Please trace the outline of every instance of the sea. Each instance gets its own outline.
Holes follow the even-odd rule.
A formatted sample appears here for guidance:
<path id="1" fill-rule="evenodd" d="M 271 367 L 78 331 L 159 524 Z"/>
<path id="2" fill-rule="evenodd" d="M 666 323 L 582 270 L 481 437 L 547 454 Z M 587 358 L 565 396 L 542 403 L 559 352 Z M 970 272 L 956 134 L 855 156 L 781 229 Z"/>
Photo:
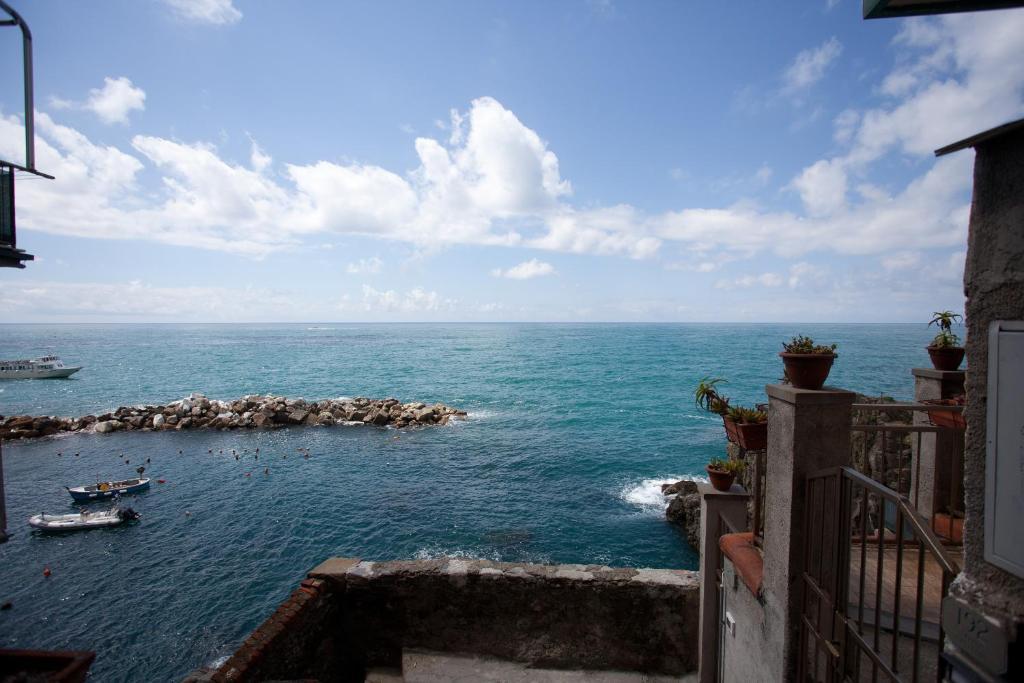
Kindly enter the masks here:
<path id="1" fill-rule="evenodd" d="M 707 460 L 723 454 L 726 442 L 720 419 L 697 410 L 692 391 L 702 376 L 721 377 L 734 405 L 766 402 L 764 386 L 781 378 L 780 344 L 798 333 L 839 345 L 829 384 L 872 395 L 912 398 L 912 367 L 926 366 L 930 330 L 918 324 L 310 324 L 106 325 L 0 325 L 0 360 L 55 354 L 84 369 L 69 379 L 0 381 L 0 414 L 69 415 L 99 414 L 122 405 L 165 403 L 199 392 L 217 400 L 265 393 L 310 399 L 360 396 L 443 403 L 469 411 L 468 419 L 443 426 L 409 429 L 366 427 L 295 427 L 270 431 L 204 431 L 65 435 L 2 445 L 10 539 L 0 551 L 0 647 L 96 651 L 92 681 L 173 681 L 195 669 L 223 661 L 317 563 L 334 555 L 372 560 L 453 557 L 514 561 L 696 569 L 699 560 L 679 528 L 665 521 L 661 483 L 701 477 Z M 77 511 L 64 487 L 133 476 L 140 465 L 155 482 L 149 491 L 122 500 L 143 515 L 131 526 L 59 535 L 40 534 L 26 524 L 32 514 Z"/>

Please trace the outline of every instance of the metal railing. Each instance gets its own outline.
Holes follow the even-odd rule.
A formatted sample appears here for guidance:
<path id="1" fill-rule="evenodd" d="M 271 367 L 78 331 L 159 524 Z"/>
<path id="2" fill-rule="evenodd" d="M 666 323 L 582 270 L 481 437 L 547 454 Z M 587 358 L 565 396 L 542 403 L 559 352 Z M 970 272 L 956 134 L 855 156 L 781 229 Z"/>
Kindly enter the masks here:
<path id="1" fill-rule="evenodd" d="M 959 569 L 925 519 L 916 512 L 907 497 L 848 467 L 828 469 L 807 479 L 802 609 L 797 680 L 804 681 L 899 681 L 940 680 L 943 673 L 942 652 L 944 641 L 938 606 Z"/>
<path id="2" fill-rule="evenodd" d="M 851 455 L 855 469 L 901 494 L 906 495 L 917 509 L 921 509 L 922 451 L 925 435 L 934 434 L 938 438 L 950 435 L 951 439 L 942 441 L 952 445 L 931 463 L 937 470 L 929 479 L 946 480 L 948 487 L 936 505 L 930 494 L 928 507 L 933 513 L 944 507 L 951 519 L 963 517 L 962 476 L 964 445 L 963 432 L 954 428 L 913 421 L 909 416 L 916 413 L 940 410 L 950 413 L 962 413 L 963 406 L 940 406 L 924 403 L 855 403 L 852 409 L 861 420 L 874 413 L 874 421 L 858 421 L 856 416 L 850 430 L 860 435 L 851 440 L 852 451 Z M 873 460 L 872 456 L 881 461 L 881 468 Z"/>
<path id="3" fill-rule="evenodd" d="M 753 460 L 753 466 L 747 488 L 750 493 L 749 512 L 749 518 L 750 530 L 753 534 L 753 542 L 756 547 L 761 548 L 764 542 L 766 479 L 766 448 L 754 451 L 740 450 L 741 456 L 749 465 L 748 453 Z"/>

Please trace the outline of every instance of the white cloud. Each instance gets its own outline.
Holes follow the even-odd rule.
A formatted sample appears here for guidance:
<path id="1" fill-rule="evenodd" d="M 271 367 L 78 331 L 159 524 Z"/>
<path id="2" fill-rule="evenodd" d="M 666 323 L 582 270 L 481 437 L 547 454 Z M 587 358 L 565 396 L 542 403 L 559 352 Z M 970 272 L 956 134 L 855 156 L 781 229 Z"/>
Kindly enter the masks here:
<path id="1" fill-rule="evenodd" d="M 797 289 L 803 287 L 813 287 L 818 288 L 825 283 L 828 273 L 827 268 L 806 262 L 798 262 L 790 267 L 789 271 L 788 284 L 791 289 Z"/>
<path id="2" fill-rule="evenodd" d="M 715 287 L 721 289 L 728 289 L 758 287 L 772 288 L 781 286 L 784 282 L 783 278 L 779 274 L 771 272 L 767 272 L 759 275 L 746 275 L 730 280 L 720 280 L 716 282 Z"/>
<path id="3" fill-rule="evenodd" d="M 255 139 L 250 138 L 251 143 L 250 162 L 252 167 L 257 173 L 261 173 L 269 167 L 273 161 L 271 156 L 267 154 Z"/>
<path id="4" fill-rule="evenodd" d="M 824 75 L 829 66 L 842 54 L 842 44 L 834 36 L 816 48 L 807 49 L 800 52 L 792 63 L 783 74 L 784 92 L 792 93 L 806 89 L 818 82 Z"/>
<path id="5" fill-rule="evenodd" d="M 418 287 L 401 294 L 393 290 L 380 291 L 368 285 L 362 285 L 362 309 L 368 312 L 391 312 L 412 313 L 433 312 L 453 310 L 456 304 L 456 300 L 443 298 L 435 291 L 428 291 Z"/>
<path id="6" fill-rule="evenodd" d="M 813 216 L 827 216 L 842 210 L 846 205 L 847 176 L 841 160 L 820 160 L 802 171 L 792 182 L 793 187 L 798 191 L 808 213 Z"/>
<path id="7" fill-rule="evenodd" d="M 892 254 L 881 259 L 881 264 L 886 271 L 904 270 L 915 267 L 921 262 L 921 254 L 918 252 L 909 252 L 905 251 Z"/>
<path id="8" fill-rule="evenodd" d="M 511 279 L 523 280 L 555 274 L 556 272 L 555 268 L 549 263 L 535 259 L 531 259 L 515 266 L 504 270 L 500 269 L 494 269 L 491 274 L 495 277 L 499 277 Z"/>
<path id="9" fill-rule="evenodd" d="M 963 245 L 966 236 L 972 160 L 968 153 L 932 160 L 934 148 L 1021 114 L 1024 104 L 1024 11 L 1011 11 L 907 22 L 895 45 L 897 71 L 914 69 L 915 83 L 871 108 L 845 110 L 834 122 L 840 154 L 811 162 L 788 183 L 802 198 L 802 209 L 789 211 L 748 201 L 650 214 L 630 204 L 574 206 L 569 181 L 561 177 L 558 158 L 548 144 L 497 101 L 486 97 L 474 100 L 465 112 L 454 111 L 439 140 L 421 136 L 414 142 L 420 165 L 404 174 L 370 164 L 321 162 L 282 165 L 282 174 L 261 173 L 263 150 L 241 165 L 224 158 L 213 145 L 137 135 L 128 151 L 98 144 L 40 113 L 37 134 L 38 166 L 58 176 L 55 182 L 26 183 L 19 190 L 19 223 L 24 229 L 92 237 L 142 239 L 259 256 L 309 243 L 333 242 L 332 235 L 353 234 L 408 243 L 424 253 L 458 243 L 651 258 L 671 244 L 674 254 L 687 254 L 681 268 L 698 269 L 768 251 L 795 260 L 813 252 L 877 255 Z M 905 185 L 881 184 L 874 163 L 889 155 L 903 155 L 921 173 Z M 0 116 L 0 154 L 17 154 L 23 139 L 18 119 Z M 158 193 L 137 185 L 144 169 L 161 179 Z M 752 178 L 770 180 L 768 168 Z"/>
<path id="10" fill-rule="evenodd" d="M 136 86 L 126 77 L 113 78 L 106 77 L 102 88 L 90 89 L 88 98 L 82 103 L 53 96 L 49 99 L 51 106 L 56 109 L 75 109 L 92 111 L 106 124 L 127 123 L 129 114 L 133 111 L 141 111 L 145 109 L 146 92 Z"/>
<path id="11" fill-rule="evenodd" d="M 376 274 L 380 272 L 383 262 L 379 257 L 372 257 L 370 258 L 362 258 L 357 261 L 348 263 L 345 271 L 349 274 Z"/>
<path id="12" fill-rule="evenodd" d="M 236 23 L 242 19 L 243 13 L 233 6 L 232 0 L 162 0 L 181 18 L 190 22 L 218 25 L 226 25 Z"/>

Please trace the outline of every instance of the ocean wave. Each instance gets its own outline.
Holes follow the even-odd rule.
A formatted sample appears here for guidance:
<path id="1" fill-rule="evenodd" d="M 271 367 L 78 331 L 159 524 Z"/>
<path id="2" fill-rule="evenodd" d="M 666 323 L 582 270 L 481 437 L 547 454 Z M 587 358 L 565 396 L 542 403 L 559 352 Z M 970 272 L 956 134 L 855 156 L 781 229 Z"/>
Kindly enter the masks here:
<path id="1" fill-rule="evenodd" d="M 665 484 L 671 484 L 681 480 L 687 480 L 701 482 L 708 481 L 705 477 L 697 475 L 683 475 L 658 478 L 649 478 L 638 482 L 626 483 L 619 492 L 619 498 L 628 503 L 637 507 L 646 512 L 663 512 L 673 496 L 662 495 L 661 487 Z"/>
<path id="2" fill-rule="evenodd" d="M 413 555 L 414 560 L 457 559 L 486 560 L 498 562 L 502 561 L 502 554 L 496 550 L 488 552 L 483 552 L 479 550 L 451 549 L 445 548 L 438 546 L 420 548 Z"/>

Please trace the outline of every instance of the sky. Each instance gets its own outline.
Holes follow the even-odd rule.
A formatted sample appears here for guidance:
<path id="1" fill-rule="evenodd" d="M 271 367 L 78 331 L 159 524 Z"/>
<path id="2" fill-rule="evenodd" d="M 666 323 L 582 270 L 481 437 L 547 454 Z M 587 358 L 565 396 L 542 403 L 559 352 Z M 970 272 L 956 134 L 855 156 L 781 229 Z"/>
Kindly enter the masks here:
<path id="1" fill-rule="evenodd" d="M 505 2 L 275 2 L 252 0 L 12 0 L 35 36 L 36 166 L 57 179 L 17 178 L 18 246 L 37 256 L 24 270 L 0 269 L 0 322 L 545 321 L 645 321 L 926 322 L 934 310 L 961 310 L 973 151 L 935 158 L 933 150 L 1024 114 L 1024 9 L 864 22 L 858 0 L 747 2 L 576 0 Z M 24 161 L 19 34 L 0 30 L 0 159 Z"/>

